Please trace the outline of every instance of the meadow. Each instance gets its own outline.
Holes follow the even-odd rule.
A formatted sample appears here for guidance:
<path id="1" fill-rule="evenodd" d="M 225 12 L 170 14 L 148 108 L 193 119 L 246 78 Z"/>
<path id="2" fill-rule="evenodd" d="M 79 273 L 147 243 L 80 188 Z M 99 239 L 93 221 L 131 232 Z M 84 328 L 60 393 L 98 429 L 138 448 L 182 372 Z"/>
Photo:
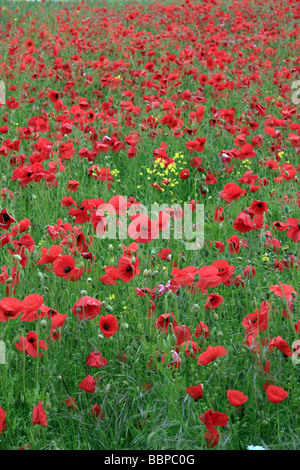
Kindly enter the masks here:
<path id="1" fill-rule="evenodd" d="M 246 450 L 257 446 L 267 450 L 299 450 L 300 316 L 299 306 L 300 172 L 300 3 L 293 0 L 236 1 L 226 0 L 129 2 L 71 1 L 0 1 L 0 263 L 0 450 Z M 155 216 L 150 218 L 150 207 L 160 206 Z"/>

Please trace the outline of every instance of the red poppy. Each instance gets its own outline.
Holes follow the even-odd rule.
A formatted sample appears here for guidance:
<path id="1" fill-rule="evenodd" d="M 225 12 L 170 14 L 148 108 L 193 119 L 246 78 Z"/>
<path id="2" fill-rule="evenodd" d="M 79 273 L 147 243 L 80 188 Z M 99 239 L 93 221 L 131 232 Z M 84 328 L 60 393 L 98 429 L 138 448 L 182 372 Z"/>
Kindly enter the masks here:
<path id="1" fill-rule="evenodd" d="M 233 226 L 234 229 L 241 233 L 246 233 L 254 230 L 255 228 L 253 221 L 252 221 L 248 215 L 242 212 L 234 221 Z"/>
<path id="2" fill-rule="evenodd" d="M 100 314 L 101 310 L 101 301 L 98 300 L 92 297 L 86 296 L 84 296 L 78 300 L 74 305 L 72 309 L 72 311 L 73 315 L 77 316 L 80 320 L 90 320 L 94 318 Z"/>
<path id="3" fill-rule="evenodd" d="M 41 248 L 42 254 L 44 256 L 37 261 L 36 265 L 48 264 L 52 263 L 61 255 L 62 251 L 62 246 L 58 245 L 54 245 L 49 248 L 49 250 L 46 248 Z"/>
<path id="4" fill-rule="evenodd" d="M 0 211 L 0 229 L 4 230 L 8 230 L 13 222 L 16 222 L 16 218 L 15 220 L 10 214 L 9 215 L 6 209 L 4 209 Z"/>
<path id="5" fill-rule="evenodd" d="M 289 226 L 288 233 L 287 231 L 287 236 L 292 239 L 295 243 L 298 243 L 300 239 L 300 220 L 299 220 L 295 218 L 290 218 L 286 220 L 286 221 Z"/>
<path id="6" fill-rule="evenodd" d="M 202 398 L 203 394 L 203 390 L 201 382 L 200 384 L 194 386 L 190 386 L 186 388 L 186 392 L 196 401 Z"/>
<path id="7" fill-rule="evenodd" d="M 41 309 L 43 302 L 43 298 L 41 295 L 37 294 L 31 294 L 27 296 L 26 296 L 23 301 L 23 314 L 20 318 L 21 321 L 34 321 L 44 316 L 45 316 L 46 313 L 42 313 Z"/>
<path id="8" fill-rule="evenodd" d="M 104 335 L 104 336 L 108 338 L 112 336 L 117 332 L 118 328 L 118 321 L 116 317 L 112 314 L 108 314 L 104 316 L 101 316 L 99 324 L 100 329 Z"/>
<path id="9" fill-rule="evenodd" d="M 278 386 L 273 385 L 269 385 L 266 390 L 267 397 L 271 403 L 279 403 L 281 402 L 287 398 L 289 393 L 282 388 Z"/>
<path id="10" fill-rule="evenodd" d="M 226 348 L 222 346 L 215 346 L 213 347 L 209 345 L 206 351 L 201 354 L 198 358 L 197 363 L 199 365 L 206 365 L 212 362 L 218 358 L 224 356 L 228 353 L 227 352 Z"/>
<path id="11" fill-rule="evenodd" d="M 79 389 L 80 388 L 86 392 L 89 393 L 93 393 L 95 392 L 95 388 L 96 382 L 94 378 L 90 375 L 87 375 L 82 381 L 79 385 Z"/>
<path id="12" fill-rule="evenodd" d="M 91 412 L 93 416 L 95 421 L 97 420 L 94 418 L 101 418 L 99 419 L 103 420 L 105 416 L 101 408 L 98 404 L 96 404 L 92 406 Z"/>
<path id="13" fill-rule="evenodd" d="M 0 407 L 0 436 L 2 432 L 2 431 L 6 429 L 6 415 L 5 410 Z"/>
<path id="14" fill-rule="evenodd" d="M 20 338 L 19 342 L 15 342 L 15 347 L 20 351 L 24 351 L 25 349 L 25 354 L 27 354 L 33 357 L 37 357 L 38 353 L 38 349 L 48 350 L 48 346 L 46 342 L 42 340 L 39 340 L 39 336 L 34 332 L 33 331 L 29 331 L 27 335 L 27 337 L 20 336 Z M 39 356 L 41 357 L 43 353 L 39 352 Z"/>
<path id="15" fill-rule="evenodd" d="M 248 399 L 249 397 L 243 394 L 241 391 L 237 390 L 227 390 L 227 396 L 229 401 L 232 406 L 240 406 L 244 404 Z"/>
<path id="16" fill-rule="evenodd" d="M 79 280 L 82 275 L 82 269 L 77 268 L 75 265 L 75 259 L 68 255 L 62 255 L 54 260 L 53 265 L 55 272 L 56 276 L 61 277 L 66 280 L 75 281 Z"/>
<path id="17" fill-rule="evenodd" d="M 0 304 L 0 322 L 7 321 L 11 319 L 17 318 L 23 310 L 23 303 L 19 300 L 15 298 L 11 297 L 5 297 L 1 299 Z"/>
<path id="18" fill-rule="evenodd" d="M 234 235 L 227 239 L 227 241 L 229 244 L 229 253 L 234 254 L 235 254 L 239 253 L 240 249 L 240 242 L 239 238 L 235 235 Z"/>
<path id="19" fill-rule="evenodd" d="M 86 364 L 91 367 L 100 368 L 105 366 L 109 363 L 108 362 L 99 352 L 95 351 L 90 354 L 89 355 L 86 359 Z"/>
<path id="20" fill-rule="evenodd" d="M 200 416 L 200 419 L 203 423 L 209 432 L 204 435 L 205 438 L 208 442 L 208 447 L 214 447 L 219 441 L 219 434 L 215 427 L 216 426 L 226 426 L 229 418 L 226 414 L 218 412 L 214 412 L 210 409 Z"/>
<path id="21" fill-rule="evenodd" d="M 220 206 L 218 206 L 215 211 L 214 218 L 214 222 L 219 223 L 223 222 L 225 219 L 223 215 L 224 209 Z"/>
<path id="22" fill-rule="evenodd" d="M 222 191 L 219 192 L 221 199 L 227 201 L 227 202 L 231 202 L 239 199 L 242 195 L 246 194 L 246 190 L 241 188 L 240 186 L 235 184 L 236 183 L 227 183 L 224 187 Z"/>
<path id="23" fill-rule="evenodd" d="M 126 256 L 121 256 L 121 257 L 118 264 L 118 279 L 120 279 L 125 283 L 129 282 L 136 276 L 140 274 L 140 269 L 138 268 L 139 264 L 139 259 L 136 257 L 134 264 L 132 262 L 130 258 Z"/>
<path id="24" fill-rule="evenodd" d="M 198 337 L 204 336 L 204 338 L 208 338 L 210 334 L 210 331 L 208 327 L 205 323 L 200 321 L 199 325 L 197 325 L 195 332 L 195 337 L 200 338 Z"/>
<path id="25" fill-rule="evenodd" d="M 223 301 L 224 300 L 222 296 L 215 294 L 211 294 L 209 295 L 208 296 L 205 305 L 205 310 L 208 309 L 213 309 L 218 307 Z"/>
<path id="26" fill-rule="evenodd" d="M 160 315 L 158 319 L 155 322 L 155 328 L 165 331 L 165 333 L 167 333 L 174 330 L 173 329 L 177 326 L 177 323 L 175 319 L 174 313 L 170 312 L 172 313 L 168 313 Z"/>
<path id="27" fill-rule="evenodd" d="M 68 398 L 61 403 L 68 405 L 66 406 L 71 409 L 75 409 L 77 412 L 78 407 L 77 407 L 75 398 L 70 398 L 72 397 Z"/>
<path id="28" fill-rule="evenodd" d="M 38 405 L 33 408 L 33 422 L 32 420 L 33 425 L 36 425 L 47 426 L 47 416 L 43 408 L 42 401 L 39 401 Z"/>
<path id="29" fill-rule="evenodd" d="M 268 206 L 266 202 L 264 201 L 260 201 L 256 200 L 252 202 L 249 208 L 249 211 L 256 215 L 260 215 L 268 211 Z"/>

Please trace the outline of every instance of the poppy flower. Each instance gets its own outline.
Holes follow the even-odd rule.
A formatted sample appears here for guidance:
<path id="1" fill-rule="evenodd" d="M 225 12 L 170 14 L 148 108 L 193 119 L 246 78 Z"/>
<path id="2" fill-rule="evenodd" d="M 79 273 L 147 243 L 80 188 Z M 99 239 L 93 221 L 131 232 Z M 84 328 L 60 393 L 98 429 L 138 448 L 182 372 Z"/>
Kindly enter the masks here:
<path id="1" fill-rule="evenodd" d="M 183 180 L 188 178 L 190 174 L 188 169 L 185 169 L 181 171 L 179 175 L 179 177 L 182 181 Z"/>
<path id="2" fill-rule="evenodd" d="M 83 271 L 75 266 L 75 262 L 74 258 L 68 255 L 62 255 L 54 260 L 53 265 L 53 266 L 56 276 L 61 277 L 66 280 L 76 281 L 79 280 L 82 275 Z"/>
<path id="3" fill-rule="evenodd" d="M 234 235 L 227 239 L 227 241 L 229 244 L 229 253 L 234 254 L 235 254 L 239 253 L 240 249 L 240 242 L 239 238 L 235 235 Z"/>
<path id="4" fill-rule="evenodd" d="M 4 230 L 8 230 L 13 222 L 16 222 L 16 219 L 15 219 L 8 213 L 6 209 L 4 209 L 0 211 L 0 229 Z"/>
<path id="5" fill-rule="evenodd" d="M 174 313 L 170 312 L 172 313 L 168 313 L 160 315 L 158 319 L 155 322 L 155 328 L 165 331 L 165 333 L 167 333 L 174 330 L 173 329 L 177 326 L 177 323 L 175 319 Z"/>
<path id="6" fill-rule="evenodd" d="M 200 288 L 202 294 L 206 293 L 207 289 L 207 287 L 216 287 L 220 284 L 222 283 L 222 279 L 219 275 L 219 271 L 217 267 L 215 266 L 205 266 L 199 269 L 201 270 L 197 271 L 199 272 L 200 280 L 197 282 L 196 287 Z"/>
<path id="7" fill-rule="evenodd" d="M 48 264 L 52 263 L 61 255 L 62 251 L 62 246 L 58 245 L 54 245 L 49 248 L 49 250 L 46 248 L 41 248 L 42 253 L 42 257 L 38 260 L 36 264 L 39 265 Z"/>
<path id="8" fill-rule="evenodd" d="M 201 382 L 200 384 L 194 386 L 190 386 L 186 388 L 186 392 L 196 401 L 202 398 L 203 394 L 203 390 Z"/>
<path id="9" fill-rule="evenodd" d="M 0 304 L 0 322 L 7 321 L 11 319 L 17 318 L 23 310 L 23 303 L 19 300 L 15 298 L 11 297 L 5 297 L 1 299 Z"/>
<path id="10" fill-rule="evenodd" d="M 86 359 L 86 364 L 91 367 L 100 368 L 105 366 L 109 363 L 108 362 L 99 352 L 95 351 L 90 354 L 89 355 Z"/>
<path id="11" fill-rule="evenodd" d="M 226 348 L 222 346 L 215 346 L 213 347 L 209 345 L 206 351 L 201 354 L 198 358 L 197 363 L 199 365 L 206 365 L 212 362 L 219 357 L 226 356 L 227 352 Z"/>
<path id="12" fill-rule="evenodd" d="M 116 317 L 112 314 L 108 314 L 104 316 L 101 316 L 99 324 L 100 329 L 104 335 L 104 336 L 108 338 L 112 336 L 117 332 L 118 328 L 118 321 Z"/>
<path id="13" fill-rule="evenodd" d="M 68 408 L 77 410 L 78 409 L 77 407 L 75 398 L 70 397 L 68 398 L 62 402 L 64 405 L 65 403 Z"/>
<path id="14" fill-rule="evenodd" d="M 129 237 L 136 241 L 135 242 L 144 244 L 150 242 L 158 237 L 159 233 L 159 221 L 151 221 L 146 214 L 140 214 L 134 218 L 130 224 L 127 229 Z"/>
<path id="15" fill-rule="evenodd" d="M 15 342 L 15 347 L 20 351 L 25 351 L 25 354 L 27 354 L 33 357 L 37 357 L 38 353 L 38 349 L 48 350 L 48 346 L 46 342 L 42 340 L 39 340 L 39 336 L 34 332 L 33 331 L 29 331 L 27 335 L 27 337 L 20 336 L 20 338 L 19 342 Z M 43 353 L 39 352 L 39 356 L 41 357 Z"/>
<path id="16" fill-rule="evenodd" d="M 82 381 L 79 385 L 79 389 L 80 388 L 86 392 L 89 393 L 93 393 L 95 392 L 95 388 L 96 382 L 94 378 L 90 375 L 87 375 Z"/>
<path id="17" fill-rule="evenodd" d="M 282 388 L 278 386 L 273 385 L 269 385 L 266 390 L 267 397 L 271 403 L 279 403 L 281 402 L 287 398 L 289 393 Z"/>
<path id="18" fill-rule="evenodd" d="M 206 301 L 205 306 L 205 310 L 208 309 L 213 309 L 218 307 L 223 301 L 224 300 L 222 296 L 215 294 L 209 294 Z"/>
<path id="19" fill-rule="evenodd" d="M 289 226 L 289 228 L 287 232 L 287 236 L 292 239 L 295 243 L 298 243 L 300 239 L 300 220 L 299 220 L 295 218 L 290 218 L 286 220 L 286 221 Z"/>
<path id="20" fill-rule="evenodd" d="M 294 294 L 298 295 L 296 290 L 291 286 L 287 284 L 284 284 L 279 281 L 279 285 L 272 285 L 269 287 L 272 292 L 278 297 L 283 298 L 284 296 L 287 300 L 288 302 L 291 298 L 292 294 Z"/>
<path id="21" fill-rule="evenodd" d="M 225 219 L 223 215 L 224 209 L 220 206 L 218 206 L 215 211 L 214 216 L 214 222 L 219 223 L 223 222 Z"/>
<path id="22" fill-rule="evenodd" d="M 227 202 L 231 202 L 239 199 L 242 195 L 246 194 L 246 189 L 242 189 L 239 185 L 237 185 L 234 183 L 227 183 L 224 187 L 222 191 L 219 192 L 221 199 L 226 201 Z"/>
<path id="23" fill-rule="evenodd" d="M 118 265 L 118 279 L 120 279 L 125 283 L 129 282 L 136 276 L 140 274 L 140 269 L 138 268 L 139 264 L 139 260 L 136 256 L 135 263 L 133 264 L 130 258 L 126 256 L 121 256 Z"/>
<path id="24" fill-rule="evenodd" d="M 241 391 L 237 390 L 227 390 L 227 397 L 229 401 L 232 406 L 240 406 L 244 404 L 248 399 L 249 397 L 243 394 Z"/>
<path id="25" fill-rule="evenodd" d="M 247 214 L 243 213 L 242 213 L 234 220 L 233 227 L 234 229 L 241 233 L 246 233 L 254 230 L 255 228 L 254 223 Z"/>
<path id="26" fill-rule="evenodd" d="M 101 310 L 101 301 L 98 300 L 94 298 L 88 296 L 84 296 L 78 300 L 74 305 L 72 309 L 72 311 L 73 315 L 77 316 L 80 320 L 90 320 L 94 318 L 100 314 Z"/>
<path id="27" fill-rule="evenodd" d="M 213 409 L 209 409 L 204 414 L 200 416 L 200 419 L 203 423 L 209 432 L 204 435 L 205 438 L 208 442 L 208 447 L 214 447 L 219 441 L 219 434 L 215 427 L 216 426 L 226 426 L 229 418 L 226 414 L 218 412 L 214 412 Z"/>
<path id="28" fill-rule="evenodd" d="M 197 325 L 195 332 L 195 337 L 200 338 L 198 337 L 204 336 L 204 338 L 208 338 L 210 334 L 210 331 L 208 327 L 205 323 L 200 321 L 199 325 Z"/>
<path id="29" fill-rule="evenodd" d="M 47 416 L 43 408 L 42 401 L 39 401 L 38 405 L 33 408 L 33 425 L 36 425 L 47 426 Z"/>
<path id="30" fill-rule="evenodd" d="M 6 429 L 6 415 L 5 410 L 0 407 L 0 436 L 2 432 L 2 431 Z"/>
<path id="31" fill-rule="evenodd" d="M 191 338 L 192 336 L 192 334 L 189 328 L 185 325 L 177 325 L 175 326 L 174 327 L 174 333 L 176 337 L 177 343 L 177 345 L 179 345 L 185 342 Z"/>
<path id="32" fill-rule="evenodd" d="M 41 295 L 37 294 L 30 294 L 24 298 L 23 303 L 22 301 L 23 307 L 23 314 L 20 318 L 21 321 L 34 321 L 44 316 L 46 313 L 42 313 L 41 309 L 43 302 L 43 298 Z"/>
<path id="33" fill-rule="evenodd" d="M 102 420 L 103 420 L 105 416 L 103 412 L 102 411 L 101 407 L 97 404 L 96 404 L 91 408 L 91 412 L 93 416 L 95 421 L 96 421 L 96 417 L 101 419 Z"/>
<path id="34" fill-rule="evenodd" d="M 266 202 L 264 201 L 260 201 L 256 200 L 252 202 L 249 208 L 249 211 L 256 215 L 260 215 L 268 211 L 268 206 Z"/>

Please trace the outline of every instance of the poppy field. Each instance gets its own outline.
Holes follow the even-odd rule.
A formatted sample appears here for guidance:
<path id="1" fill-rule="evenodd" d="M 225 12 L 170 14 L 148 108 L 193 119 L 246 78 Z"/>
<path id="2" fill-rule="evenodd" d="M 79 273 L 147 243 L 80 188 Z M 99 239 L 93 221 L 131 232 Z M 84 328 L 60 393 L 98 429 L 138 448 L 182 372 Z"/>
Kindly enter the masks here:
<path id="1" fill-rule="evenodd" d="M 300 3 L 293 0 L 201 0 L 133 2 L 68 1 L 0 2 L 0 450 L 187 450 L 300 450 L 300 366 L 299 251 L 300 229 Z M 151 206 L 159 207 L 153 217 Z"/>

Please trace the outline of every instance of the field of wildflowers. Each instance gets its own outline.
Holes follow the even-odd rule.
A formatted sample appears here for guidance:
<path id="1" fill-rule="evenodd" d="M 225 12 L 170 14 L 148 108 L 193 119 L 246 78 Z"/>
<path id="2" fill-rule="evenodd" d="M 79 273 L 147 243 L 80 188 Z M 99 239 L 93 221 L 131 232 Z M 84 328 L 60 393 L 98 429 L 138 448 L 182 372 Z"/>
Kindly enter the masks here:
<path id="1" fill-rule="evenodd" d="M 295 0 L 225 0 L 129 2 L 72 1 L 0 1 L 0 450 L 108 450 L 245 450 L 259 447 L 270 450 L 299 449 L 300 361 L 299 259 L 300 221 L 300 3 Z"/>

